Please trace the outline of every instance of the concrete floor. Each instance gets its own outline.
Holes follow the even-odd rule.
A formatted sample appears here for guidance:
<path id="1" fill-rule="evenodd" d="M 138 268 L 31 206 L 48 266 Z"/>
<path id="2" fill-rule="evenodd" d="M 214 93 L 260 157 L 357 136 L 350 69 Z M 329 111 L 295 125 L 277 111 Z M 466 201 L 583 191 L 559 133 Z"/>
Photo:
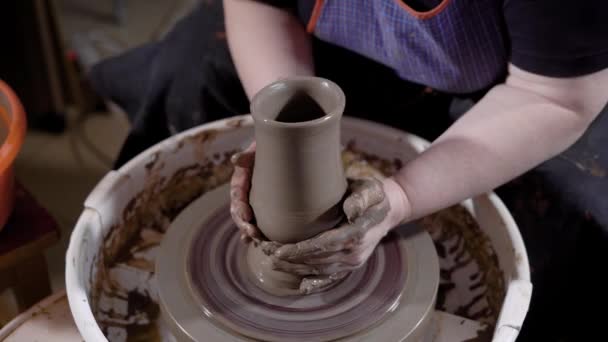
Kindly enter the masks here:
<path id="1" fill-rule="evenodd" d="M 64 288 L 64 258 L 71 232 L 82 210 L 83 201 L 101 178 L 107 173 L 125 138 L 129 128 L 129 124 L 125 116 L 119 113 L 95 113 L 79 114 L 70 111 L 67 131 L 60 135 L 54 135 L 33 131 L 28 132 L 23 148 L 16 162 L 17 177 L 34 196 L 47 208 L 60 224 L 62 237 L 60 242 L 50 249 L 46 254 L 52 285 L 54 291 Z M 56 0 L 55 3 L 65 44 L 69 47 L 76 35 L 101 34 L 111 38 L 117 48 L 122 50 L 133 47 L 161 36 L 167 29 L 197 1 L 195 0 L 125 0 L 126 10 L 125 20 L 120 24 L 115 21 L 112 12 L 113 1 L 65 0 Z M 0 294 L 0 326 L 14 315 L 13 300 L 9 291 Z"/>

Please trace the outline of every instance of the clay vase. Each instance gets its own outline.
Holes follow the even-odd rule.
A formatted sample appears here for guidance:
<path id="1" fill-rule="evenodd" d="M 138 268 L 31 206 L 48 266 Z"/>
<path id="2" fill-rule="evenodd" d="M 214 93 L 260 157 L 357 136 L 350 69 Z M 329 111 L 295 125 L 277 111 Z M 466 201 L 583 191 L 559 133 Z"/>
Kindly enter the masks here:
<path id="1" fill-rule="evenodd" d="M 342 203 L 347 187 L 341 156 L 340 139 L 340 121 L 345 105 L 344 93 L 335 83 L 317 77 L 297 77 L 276 82 L 263 89 L 253 98 L 251 107 L 255 130 L 256 154 L 250 193 L 250 203 L 254 212 L 257 225 L 267 239 L 283 243 L 293 243 L 308 239 L 339 224 L 343 218 Z M 274 270 L 270 259 L 259 248 L 250 243 L 247 256 L 250 279 L 266 292 L 279 296 L 298 294 L 302 277 Z"/>
<path id="2" fill-rule="evenodd" d="M 293 243 L 307 239 L 337 225 L 342 218 L 341 202 L 347 187 L 341 158 L 340 137 L 340 121 L 345 105 L 345 97 L 341 89 L 333 82 L 318 77 L 298 77 L 278 81 L 262 89 L 252 100 L 251 109 L 255 127 L 256 153 L 250 195 L 250 203 L 253 209 L 257 225 L 265 236 L 270 240 L 282 243 Z"/>

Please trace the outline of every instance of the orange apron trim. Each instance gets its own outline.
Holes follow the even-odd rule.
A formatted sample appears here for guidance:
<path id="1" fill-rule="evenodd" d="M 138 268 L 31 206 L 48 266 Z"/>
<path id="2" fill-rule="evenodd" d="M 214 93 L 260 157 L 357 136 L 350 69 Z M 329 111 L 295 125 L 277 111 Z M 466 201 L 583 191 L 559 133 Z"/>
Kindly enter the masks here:
<path id="1" fill-rule="evenodd" d="M 400 5 L 400 7 L 404 9 L 412 15 L 418 19 L 424 20 L 425 19 L 429 19 L 435 16 L 444 10 L 451 1 L 452 0 L 444 0 L 438 5 L 429 11 L 421 12 L 415 10 L 409 6 L 402 0 L 393 0 Z"/>
<path id="2" fill-rule="evenodd" d="M 323 6 L 324 2 L 324 0 L 316 0 L 311 17 L 307 25 L 307 32 L 311 34 L 314 33 L 315 28 L 321 13 L 321 10 Z"/>
<path id="3" fill-rule="evenodd" d="M 0 107 L 0 119 L 6 128 L 8 130 L 9 130 L 9 126 L 11 121 L 7 111 L 1 104 Z M 1 146 L 1 141 L 0 144 Z"/>

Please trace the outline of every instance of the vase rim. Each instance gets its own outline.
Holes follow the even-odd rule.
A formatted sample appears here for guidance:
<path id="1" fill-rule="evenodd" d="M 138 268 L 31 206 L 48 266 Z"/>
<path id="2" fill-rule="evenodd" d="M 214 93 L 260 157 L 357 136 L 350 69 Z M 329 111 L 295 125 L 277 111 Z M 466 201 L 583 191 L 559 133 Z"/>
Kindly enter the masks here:
<path id="1" fill-rule="evenodd" d="M 280 128 L 310 128 L 318 126 L 322 126 L 325 122 L 335 119 L 339 119 L 343 113 L 345 106 L 345 96 L 341 88 L 334 82 L 324 78 L 313 76 L 295 76 L 278 80 L 262 88 L 259 92 L 255 94 L 251 101 L 251 114 L 255 122 L 261 122 L 269 126 Z M 262 98 L 278 88 L 283 88 L 297 83 L 313 85 L 315 83 L 320 86 L 324 86 L 336 96 L 336 103 L 331 110 L 326 111 L 325 115 L 311 120 L 292 122 L 285 122 L 262 116 L 256 108 L 259 104 Z"/>

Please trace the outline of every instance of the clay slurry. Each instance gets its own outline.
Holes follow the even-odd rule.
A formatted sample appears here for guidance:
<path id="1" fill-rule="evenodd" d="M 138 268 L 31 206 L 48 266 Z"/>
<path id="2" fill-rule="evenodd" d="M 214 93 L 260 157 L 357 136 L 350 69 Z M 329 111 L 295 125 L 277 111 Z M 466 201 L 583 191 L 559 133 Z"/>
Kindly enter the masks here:
<path id="1" fill-rule="evenodd" d="M 299 91 L 294 94 L 280 111 L 275 120 L 279 122 L 290 123 L 304 122 L 318 119 L 326 115 L 325 111 L 323 109 L 307 92 Z"/>

